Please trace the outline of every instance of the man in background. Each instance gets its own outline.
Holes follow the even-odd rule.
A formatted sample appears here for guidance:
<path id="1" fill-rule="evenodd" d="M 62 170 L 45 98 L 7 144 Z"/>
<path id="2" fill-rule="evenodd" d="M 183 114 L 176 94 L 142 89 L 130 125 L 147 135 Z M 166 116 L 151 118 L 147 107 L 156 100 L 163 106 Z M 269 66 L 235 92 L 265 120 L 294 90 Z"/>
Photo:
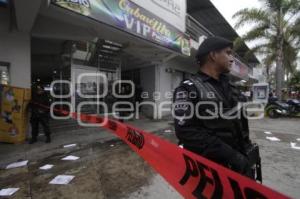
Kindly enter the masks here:
<path id="1" fill-rule="evenodd" d="M 41 124 L 43 128 L 46 138 L 45 143 L 50 143 L 51 141 L 49 123 L 49 112 L 47 107 L 49 107 L 49 99 L 45 91 L 44 90 L 43 86 L 39 85 L 37 85 L 32 87 L 32 99 L 29 105 L 29 107 L 31 110 L 31 116 L 30 121 L 32 129 L 31 133 L 32 137 L 29 142 L 29 144 L 33 144 L 33 143 L 37 142 L 37 138 L 39 133 L 39 124 Z"/>

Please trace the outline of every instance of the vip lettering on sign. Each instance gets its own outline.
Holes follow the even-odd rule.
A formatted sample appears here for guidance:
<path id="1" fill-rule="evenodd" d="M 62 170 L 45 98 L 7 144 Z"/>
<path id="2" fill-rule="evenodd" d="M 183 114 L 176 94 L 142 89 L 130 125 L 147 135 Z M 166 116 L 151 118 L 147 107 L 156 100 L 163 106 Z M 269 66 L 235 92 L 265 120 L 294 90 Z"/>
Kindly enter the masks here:
<path id="1" fill-rule="evenodd" d="M 187 5 L 186 0 L 135 0 L 130 0 L 135 3 L 141 7 L 149 11 L 153 14 L 162 19 L 168 19 L 169 24 L 182 32 L 186 32 L 186 23 L 185 18 L 186 20 Z"/>
<path id="2" fill-rule="evenodd" d="M 115 27 L 122 30 L 165 47 L 182 54 L 190 56 L 190 39 L 184 32 L 169 23 L 173 18 L 168 17 L 168 22 L 153 13 L 139 4 L 134 0 L 104 0 L 100 1 L 94 0 L 51 0 L 52 4 L 72 11 Z M 172 12 L 178 12 L 179 8 L 175 2 L 168 1 L 161 1 L 157 0 L 148 2 L 153 2 L 161 7 L 172 10 Z M 142 1 L 144 2 L 149 3 L 146 1 Z M 184 15 L 183 19 L 185 19 Z"/>

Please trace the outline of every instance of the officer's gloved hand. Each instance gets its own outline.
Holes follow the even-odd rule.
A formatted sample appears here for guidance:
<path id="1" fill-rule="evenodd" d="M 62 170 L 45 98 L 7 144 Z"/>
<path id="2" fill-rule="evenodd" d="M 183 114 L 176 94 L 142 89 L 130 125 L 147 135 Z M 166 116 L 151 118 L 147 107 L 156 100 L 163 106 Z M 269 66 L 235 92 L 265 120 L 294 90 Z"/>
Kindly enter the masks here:
<path id="1" fill-rule="evenodd" d="M 239 173 L 243 174 L 249 177 L 253 177 L 249 175 L 251 175 L 251 166 L 249 161 L 247 157 L 242 154 L 238 152 L 237 152 L 232 156 L 233 157 L 229 159 L 228 163 L 230 168 L 235 171 Z"/>

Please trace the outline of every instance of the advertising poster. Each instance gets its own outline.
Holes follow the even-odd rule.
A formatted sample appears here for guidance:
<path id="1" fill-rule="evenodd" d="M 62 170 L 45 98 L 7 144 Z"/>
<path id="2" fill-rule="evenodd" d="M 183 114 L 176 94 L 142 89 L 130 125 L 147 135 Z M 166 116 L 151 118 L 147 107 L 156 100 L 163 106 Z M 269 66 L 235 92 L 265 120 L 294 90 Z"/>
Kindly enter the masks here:
<path id="1" fill-rule="evenodd" d="M 179 53 L 190 56 L 190 40 L 187 35 L 163 19 L 155 15 L 151 12 L 131 1 L 127 0 L 51 0 L 51 4 L 67 9 L 100 22 L 110 25 L 139 37 L 158 44 Z"/>
<path id="2" fill-rule="evenodd" d="M 186 15 L 187 9 L 186 0 L 135 0 L 130 0 L 135 3 L 141 7 L 148 10 L 153 14 L 159 17 L 163 17 L 162 16 L 166 19 L 168 19 L 168 23 L 180 30 L 180 31 L 185 32 L 186 30 Z"/>
<path id="3" fill-rule="evenodd" d="M 0 142 L 15 143 L 19 143 L 24 141 L 26 137 L 27 123 L 28 119 L 27 112 L 27 106 L 29 102 L 30 98 L 30 90 L 21 88 L 12 87 L 4 85 L 0 85 L 0 89 L 1 93 L 0 98 Z M 25 100 L 25 94 L 27 94 L 27 100 Z"/>

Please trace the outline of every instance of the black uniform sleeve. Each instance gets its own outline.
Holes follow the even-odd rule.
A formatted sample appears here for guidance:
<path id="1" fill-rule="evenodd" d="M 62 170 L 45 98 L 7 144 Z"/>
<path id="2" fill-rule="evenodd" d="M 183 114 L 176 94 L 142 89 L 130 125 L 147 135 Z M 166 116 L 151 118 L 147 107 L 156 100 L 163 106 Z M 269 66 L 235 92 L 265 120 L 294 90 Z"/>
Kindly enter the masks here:
<path id="1" fill-rule="evenodd" d="M 179 140 L 179 144 L 184 144 L 185 147 L 197 148 L 197 150 L 201 150 L 207 147 L 207 145 L 217 140 L 218 139 L 211 130 L 208 129 L 203 126 L 201 121 L 197 118 L 195 113 L 196 104 L 199 98 L 197 91 L 194 85 L 190 82 L 184 82 L 175 90 L 173 100 L 173 114 L 175 126 L 176 135 Z"/>
<path id="2" fill-rule="evenodd" d="M 241 118 L 239 123 L 238 128 L 241 132 L 243 141 L 244 141 L 244 144 L 247 145 L 251 144 L 251 141 L 249 135 L 249 127 L 248 123 L 249 123 L 248 119 L 243 115 L 245 114 L 241 114 Z M 245 102 L 247 101 L 243 95 L 237 87 L 232 83 L 230 83 L 230 86 L 233 94 L 233 98 L 235 101 L 235 103 L 241 102 Z"/>

